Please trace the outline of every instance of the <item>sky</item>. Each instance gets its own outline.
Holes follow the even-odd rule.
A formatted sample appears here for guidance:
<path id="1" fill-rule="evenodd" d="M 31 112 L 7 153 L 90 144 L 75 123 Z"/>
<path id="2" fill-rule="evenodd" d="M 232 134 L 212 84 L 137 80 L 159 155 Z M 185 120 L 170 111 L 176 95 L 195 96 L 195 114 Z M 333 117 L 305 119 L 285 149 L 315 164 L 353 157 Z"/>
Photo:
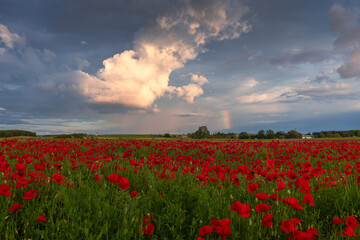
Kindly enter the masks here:
<path id="1" fill-rule="evenodd" d="M 212 132 L 243 132 L 256 133 L 260 130 L 289 131 L 294 129 L 303 133 L 332 130 L 360 129 L 360 0 L 131 0 L 0 0 L 0 130 L 19 129 L 35 131 L 38 135 L 81 132 L 91 134 L 138 134 L 191 133 L 204 125 Z"/>

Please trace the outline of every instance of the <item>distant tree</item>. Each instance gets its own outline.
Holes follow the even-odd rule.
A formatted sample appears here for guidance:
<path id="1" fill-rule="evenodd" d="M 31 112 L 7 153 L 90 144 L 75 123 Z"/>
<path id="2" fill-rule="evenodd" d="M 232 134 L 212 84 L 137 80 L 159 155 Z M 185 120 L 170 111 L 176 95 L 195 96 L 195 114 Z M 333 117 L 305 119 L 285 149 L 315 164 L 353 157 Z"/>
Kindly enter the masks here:
<path id="1" fill-rule="evenodd" d="M 191 135 L 192 138 L 199 139 L 209 138 L 210 136 L 210 132 L 208 130 L 206 126 L 201 126 L 197 131 L 192 134 Z"/>
<path id="2" fill-rule="evenodd" d="M 164 136 L 166 138 L 170 138 L 171 137 L 169 133 L 165 133 Z"/>
<path id="3" fill-rule="evenodd" d="M 278 139 L 285 139 L 287 135 L 284 131 L 279 131 L 275 133 L 275 137 Z"/>
<path id="4" fill-rule="evenodd" d="M 265 139 L 265 135 L 266 137 L 265 132 L 264 130 L 260 130 L 256 136 L 256 138 L 261 139 Z"/>
<path id="5" fill-rule="evenodd" d="M 236 134 L 234 133 L 227 133 L 226 136 L 227 138 L 234 139 L 236 138 Z"/>
<path id="6" fill-rule="evenodd" d="M 265 138 L 268 139 L 274 139 L 275 138 L 275 134 L 273 130 L 269 129 L 267 131 L 266 129 Z"/>
<path id="7" fill-rule="evenodd" d="M 241 139 L 250 139 L 250 135 L 246 132 L 242 132 L 240 133 L 238 138 Z"/>
<path id="8" fill-rule="evenodd" d="M 287 138 L 289 139 L 293 139 L 302 138 L 302 134 L 296 131 L 296 130 L 292 130 L 287 133 Z"/>

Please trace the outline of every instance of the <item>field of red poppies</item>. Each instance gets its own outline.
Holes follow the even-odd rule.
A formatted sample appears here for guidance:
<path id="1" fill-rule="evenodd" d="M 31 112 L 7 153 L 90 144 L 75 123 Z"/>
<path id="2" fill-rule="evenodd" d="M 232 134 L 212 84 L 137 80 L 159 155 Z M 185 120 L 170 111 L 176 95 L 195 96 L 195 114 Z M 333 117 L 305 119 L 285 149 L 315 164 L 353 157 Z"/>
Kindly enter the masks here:
<path id="1" fill-rule="evenodd" d="M 0 141 L 0 207 L 0 239 L 210 239 L 339 239 L 356 238 L 360 233 L 358 222 L 360 218 L 360 143 L 356 141 L 288 141 L 254 142 L 229 141 L 223 142 L 167 140 L 101 140 L 97 139 L 79 140 L 30 139 L 7 139 Z"/>

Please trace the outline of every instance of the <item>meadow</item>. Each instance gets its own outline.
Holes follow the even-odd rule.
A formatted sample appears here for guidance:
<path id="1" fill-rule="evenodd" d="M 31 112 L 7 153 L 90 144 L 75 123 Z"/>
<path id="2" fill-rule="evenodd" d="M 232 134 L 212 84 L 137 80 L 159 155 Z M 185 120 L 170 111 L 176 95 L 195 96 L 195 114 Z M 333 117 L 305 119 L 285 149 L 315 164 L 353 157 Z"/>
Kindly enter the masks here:
<path id="1" fill-rule="evenodd" d="M 360 218 L 360 142 L 344 140 L 322 141 L 201 141 L 125 139 L 91 139 L 15 138 L 0 140 L 0 208 L 0 239 L 205 239 L 341 239 L 356 238 L 360 233 L 358 222 Z"/>

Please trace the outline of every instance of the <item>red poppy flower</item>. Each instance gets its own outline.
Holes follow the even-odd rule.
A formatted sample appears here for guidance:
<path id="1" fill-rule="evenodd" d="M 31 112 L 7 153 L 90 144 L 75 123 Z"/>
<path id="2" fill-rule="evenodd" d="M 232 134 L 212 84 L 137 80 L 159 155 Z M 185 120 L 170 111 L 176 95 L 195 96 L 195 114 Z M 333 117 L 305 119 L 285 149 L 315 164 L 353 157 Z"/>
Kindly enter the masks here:
<path id="1" fill-rule="evenodd" d="M 221 227 L 217 227 L 215 231 L 215 232 L 221 236 L 223 240 L 228 236 L 231 235 L 232 231 L 228 226 L 219 226 Z"/>
<path id="2" fill-rule="evenodd" d="M 210 177 L 209 180 L 214 183 L 218 182 L 218 179 L 216 178 Z"/>
<path id="3" fill-rule="evenodd" d="M 248 186 L 248 190 L 250 193 L 254 193 L 259 187 L 260 186 L 256 183 L 249 183 Z"/>
<path id="4" fill-rule="evenodd" d="M 200 228 L 199 232 L 201 236 L 204 236 L 213 232 L 213 228 L 210 226 L 204 226 Z"/>
<path id="5" fill-rule="evenodd" d="M 222 219 L 219 221 L 219 225 L 222 226 L 230 226 L 230 225 L 232 221 L 228 219 Z"/>
<path id="6" fill-rule="evenodd" d="M 26 200 L 30 200 L 37 196 L 36 189 L 32 189 L 34 190 L 31 190 L 27 192 L 25 192 L 24 197 L 22 199 Z"/>
<path id="7" fill-rule="evenodd" d="M 8 209 L 10 212 L 14 211 L 22 207 L 22 206 L 21 202 L 20 204 L 14 203 L 12 207 Z"/>
<path id="8" fill-rule="evenodd" d="M 343 233 L 341 234 L 343 235 L 347 235 L 345 236 L 353 237 L 351 236 L 357 237 L 357 234 L 353 232 L 353 228 L 351 227 L 346 227 Z"/>
<path id="9" fill-rule="evenodd" d="M 277 189 L 275 190 L 278 191 L 283 190 L 285 187 L 285 182 L 281 181 L 283 182 L 279 182 L 278 185 Z"/>
<path id="10" fill-rule="evenodd" d="M 138 195 L 138 192 L 137 191 L 133 191 L 130 193 L 130 197 L 132 197 L 132 198 Z"/>
<path id="11" fill-rule="evenodd" d="M 237 201 L 235 202 L 234 202 L 231 208 L 231 210 L 237 212 L 238 214 L 238 216 L 247 217 L 249 217 L 249 214 L 251 210 L 250 206 L 246 204 L 242 204 L 238 201 Z"/>
<path id="12" fill-rule="evenodd" d="M 302 203 L 307 203 L 312 206 L 314 206 L 312 194 L 311 196 L 311 193 L 308 193 L 304 195 Z"/>
<path id="13" fill-rule="evenodd" d="M 118 178 L 118 184 L 119 188 L 123 189 L 127 189 L 130 188 L 130 184 L 128 180 L 124 177 L 119 175 Z"/>
<path id="14" fill-rule="evenodd" d="M 281 224 L 281 230 L 288 233 L 293 232 L 295 231 L 295 227 L 292 221 L 290 220 L 285 220 L 287 221 L 282 221 Z"/>
<path id="15" fill-rule="evenodd" d="M 344 221 L 342 220 L 344 219 L 340 218 L 333 217 L 333 224 L 336 225 L 340 224 Z"/>
<path id="16" fill-rule="evenodd" d="M 4 195 L 7 197 L 12 195 L 11 191 L 10 193 L 11 186 L 6 184 L 1 184 L 0 187 L 0 195 L 6 194 Z"/>
<path id="17" fill-rule="evenodd" d="M 290 219 L 290 220 L 294 225 L 295 226 L 299 225 L 302 220 L 297 218 L 292 218 L 294 219 Z"/>
<path id="18" fill-rule="evenodd" d="M 220 226 L 220 223 L 218 219 L 215 218 L 211 220 L 211 226 L 212 228 L 216 228 L 216 227 Z"/>
<path id="19" fill-rule="evenodd" d="M 282 200 L 286 205 L 291 206 L 296 210 L 301 210 L 303 209 L 301 205 L 298 203 L 296 198 L 292 197 L 287 197 L 289 198 L 285 198 Z"/>
<path id="20" fill-rule="evenodd" d="M 47 221 L 46 217 L 44 215 L 40 215 L 37 219 L 37 221 L 43 222 L 46 223 Z"/>
<path id="21" fill-rule="evenodd" d="M 16 163 L 15 166 L 17 171 L 19 172 L 23 172 L 27 170 L 27 167 L 24 165 L 20 163 Z"/>
<path id="22" fill-rule="evenodd" d="M 118 174 L 112 174 L 108 176 L 107 179 L 112 183 L 116 183 L 118 180 Z"/>
<path id="23" fill-rule="evenodd" d="M 258 193 L 254 195 L 256 196 L 255 197 L 259 199 L 260 200 L 265 200 L 270 197 L 266 194 L 264 193 Z"/>
<path id="24" fill-rule="evenodd" d="M 269 227 L 273 225 L 272 218 L 273 220 L 273 214 L 265 214 L 262 220 L 262 225 L 265 227 Z"/>
<path id="25" fill-rule="evenodd" d="M 274 194 L 271 195 L 269 198 L 272 199 L 273 201 L 276 201 L 279 200 L 279 198 L 277 194 L 274 193 Z M 282 200 L 280 199 L 280 200 Z"/>
<path id="26" fill-rule="evenodd" d="M 152 223 L 148 223 L 147 225 L 142 227 L 143 233 L 146 235 L 151 235 L 154 231 L 154 225 Z"/>
<path id="27" fill-rule="evenodd" d="M 349 216 L 346 220 L 346 222 L 345 222 L 347 226 L 353 228 L 351 229 L 355 229 L 359 227 L 359 224 L 358 226 L 357 221 L 355 217 L 351 216 Z"/>
<path id="28" fill-rule="evenodd" d="M 259 213 L 265 212 L 271 209 L 271 208 L 268 204 L 264 203 L 261 203 L 257 205 L 256 208 L 256 212 Z"/>

